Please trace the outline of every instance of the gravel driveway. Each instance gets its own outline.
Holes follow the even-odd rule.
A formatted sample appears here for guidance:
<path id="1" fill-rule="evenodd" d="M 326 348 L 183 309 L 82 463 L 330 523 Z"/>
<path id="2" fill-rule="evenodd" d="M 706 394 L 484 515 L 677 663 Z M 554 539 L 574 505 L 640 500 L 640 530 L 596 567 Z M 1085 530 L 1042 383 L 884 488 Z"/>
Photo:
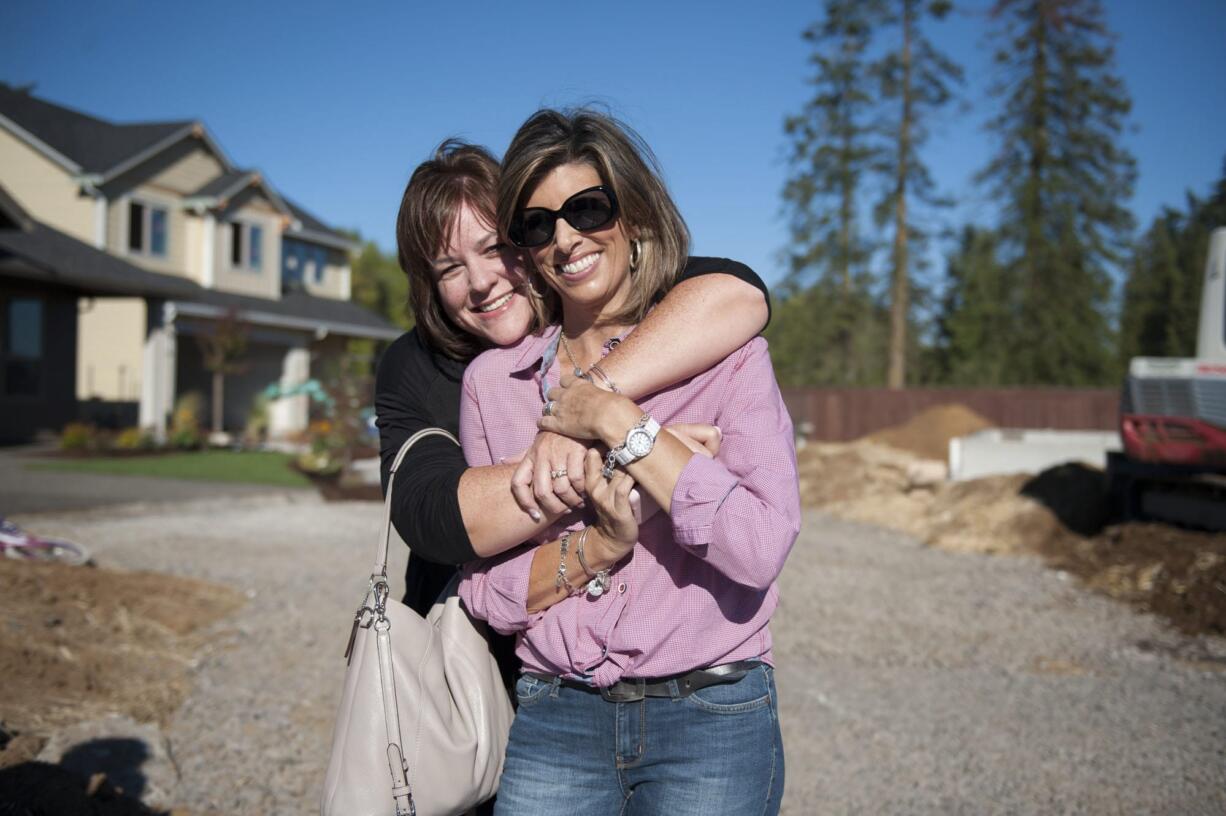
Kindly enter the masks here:
<path id="1" fill-rule="evenodd" d="M 787 763 L 786 813 L 951 814 L 1130 813 L 1215 814 L 1226 812 L 1226 640 L 1186 638 L 1122 605 L 1093 595 L 1033 560 L 948 553 L 927 549 L 899 534 L 810 513 L 782 580 L 783 602 L 774 624 Z M 221 582 L 246 590 L 251 602 L 220 628 L 218 643 L 196 669 L 196 688 L 166 731 L 181 774 L 175 799 L 193 815 L 315 813 L 344 666 L 342 654 L 352 611 L 361 595 L 382 508 L 368 503 L 330 504 L 299 494 L 22 517 L 19 522 L 42 533 L 68 535 L 89 544 L 103 565 L 164 571 Z"/>

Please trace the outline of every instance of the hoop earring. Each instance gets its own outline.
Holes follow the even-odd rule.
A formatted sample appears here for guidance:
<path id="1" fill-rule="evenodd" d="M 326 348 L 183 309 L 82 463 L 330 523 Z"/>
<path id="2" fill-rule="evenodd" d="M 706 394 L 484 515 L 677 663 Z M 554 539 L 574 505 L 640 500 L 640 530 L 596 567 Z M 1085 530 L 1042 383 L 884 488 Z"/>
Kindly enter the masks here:
<path id="1" fill-rule="evenodd" d="M 642 250 L 640 241 L 637 238 L 630 241 L 630 249 L 629 268 L 632 273 L 637 271 L 641 260 Z"/>

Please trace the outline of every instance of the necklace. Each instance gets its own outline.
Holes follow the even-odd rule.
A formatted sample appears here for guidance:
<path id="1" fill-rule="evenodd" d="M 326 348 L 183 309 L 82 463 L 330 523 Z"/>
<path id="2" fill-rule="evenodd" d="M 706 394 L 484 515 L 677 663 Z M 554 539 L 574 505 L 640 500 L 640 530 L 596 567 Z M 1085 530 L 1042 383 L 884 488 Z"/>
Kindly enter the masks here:
<path id="1" fill-rule="evenodd" d="M 583 370 L 577 362 L 570 348 L 564 333 L 559 331 L 562 345 L 573 367 L 573 373 L 576 378 L 586 378 Z"/>

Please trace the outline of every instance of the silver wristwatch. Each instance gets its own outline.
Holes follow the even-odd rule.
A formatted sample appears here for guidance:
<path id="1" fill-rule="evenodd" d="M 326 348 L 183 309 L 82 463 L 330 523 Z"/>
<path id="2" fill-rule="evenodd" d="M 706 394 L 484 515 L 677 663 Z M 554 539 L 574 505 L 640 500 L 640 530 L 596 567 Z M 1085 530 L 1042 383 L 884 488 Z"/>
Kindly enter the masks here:
<path id="1" fill-rule="evenodd" d="M 648 414 L 644 414 L 639 420 L 627 433 L 624 441 L 619 445 L 611 449 L 606 456 L 602 473 L 606 479 L 611 478 L 616 465 L 625 466 L 650 454 L 660 429 L 659 423 Z"/>

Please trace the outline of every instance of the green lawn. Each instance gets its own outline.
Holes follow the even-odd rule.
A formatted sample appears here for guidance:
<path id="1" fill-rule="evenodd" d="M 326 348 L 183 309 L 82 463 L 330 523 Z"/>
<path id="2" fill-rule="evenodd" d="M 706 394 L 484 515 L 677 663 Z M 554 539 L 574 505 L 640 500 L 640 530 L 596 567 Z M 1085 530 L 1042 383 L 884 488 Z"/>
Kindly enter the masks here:
<path id="1" fill-rule="evenodd" d="M 291 487 L 310 487 L 310 481 L 288 466 L 292 457 L 288 454 L 269 452 L 204 451 L 200 452 L 128 457 L 107 457 L 76 459 L 61 459 L 41 462 L 29 466 L 37 469 L 155 477 L 204 481 L 246 483 Z"/>

